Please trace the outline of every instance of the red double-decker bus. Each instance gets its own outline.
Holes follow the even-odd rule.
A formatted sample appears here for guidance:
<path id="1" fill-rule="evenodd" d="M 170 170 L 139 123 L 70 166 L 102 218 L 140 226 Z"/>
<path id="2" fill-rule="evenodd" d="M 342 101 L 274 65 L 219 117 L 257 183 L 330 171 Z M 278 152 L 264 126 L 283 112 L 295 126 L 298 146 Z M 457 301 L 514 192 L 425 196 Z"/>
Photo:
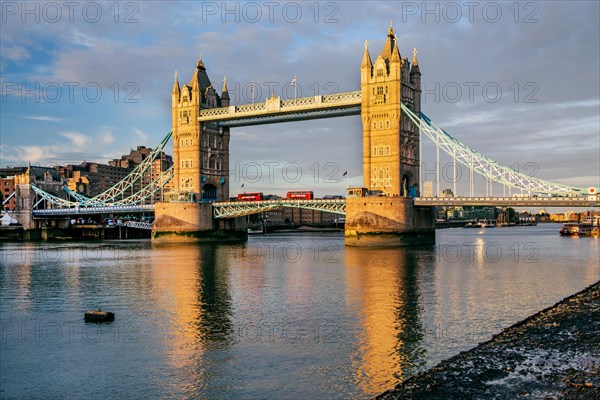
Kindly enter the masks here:
<path id="1" fill-rule="evenodd" d="M 237 200 L 240 201 L 256 201 L 263 200 L 263 193 L 261 192 L 256 192 L 254 193 L 242 193 L 237 195 Z"/>
<path id="2" fill-rule="evenodd" d="M 287 200 L 288 199 L 298 199 L 309 200 L 314 198 L 314 196 L 313 191 L 288 191 L 286 195 Z"/>

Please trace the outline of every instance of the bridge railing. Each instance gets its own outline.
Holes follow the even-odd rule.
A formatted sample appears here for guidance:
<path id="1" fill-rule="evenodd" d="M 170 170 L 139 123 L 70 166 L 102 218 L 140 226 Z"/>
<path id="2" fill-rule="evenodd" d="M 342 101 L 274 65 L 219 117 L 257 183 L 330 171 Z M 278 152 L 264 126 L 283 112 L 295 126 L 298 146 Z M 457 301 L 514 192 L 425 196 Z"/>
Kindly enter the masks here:
<path id="1" fill-rule="evenodd" d="M 200 120 L 205 121 L 258 116 L 277 112 L 310 111 L 325 109 L 332 109 L 356 106 L 361 104 L 361 91 L 354 91 L 352 92 L 346 92 L 282 100 L 275 98 L 268 99 L 264 102 L 217 108 L 207 109 L 200 110 Z"/>
<path id="2" fill-rule="evenodd" d="M 234 205 L 255 205 L 259 204 L 264 205 L 291 204 L 313 203 L 324 204 L 345 204 L 345 199 L 314 199 L 310 200 L 298 199 L 291 199 L 283 198 L 281 199 L 270 200 L 252 201 L 241 201 L 219 202 L 214 202 L 213 205 L 214 207 Z"/>
<path id="3" fill-rule="evenodd" d="M 127 205 L 119 206 L 75 207 L 67 208 L 41 209 L 33 210 L 32 212 L 34 216 L 70 215 L 115 213 L 132 212 L 150 212 L 154 210 L 154 205 L 150 204 L 148 205 Z"/>

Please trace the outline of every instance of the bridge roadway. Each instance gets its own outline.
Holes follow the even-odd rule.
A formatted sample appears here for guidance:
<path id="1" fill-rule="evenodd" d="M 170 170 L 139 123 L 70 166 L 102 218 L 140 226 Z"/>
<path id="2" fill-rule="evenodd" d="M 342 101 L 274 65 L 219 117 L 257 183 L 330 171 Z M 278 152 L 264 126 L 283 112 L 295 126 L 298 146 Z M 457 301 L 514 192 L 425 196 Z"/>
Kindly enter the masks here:
<path id="1" fill-rule="evenodd" d="M 109 206 L 102 206 L 80 207 L 68 208 L 46 209 L 38 209 L 32 211 L 33 216 L 38 217 L 66 216 L 73 215 L 107 214 L 110 213 L 116 214 L 121 213 L 153 212 L 154 212 L 154 207 L 153 203 L 148 205 L 131 205 Z"/>
<path id="2" fill-rule="evenodd" d="M 546 208 L 551 207 L 600 207 L 600 197 L 593 195 L 585 197 L 581 196 L 577 197 L 422 197 L 414 199 L 414 206 L 486 206 L 509 207 L 542 207 Z"/>
<path id="3" fill-rule="evenodd" d="M 438 206 L 488 206 L 511 207 L 600 207 L 600 199 L 596 196 L 589 196 L 585 197 L 465 197 L 445 197 L 415 198 L 414 205 L 427 207 Z M 223 202 L 213 203 L 214 218 L 228 218 L 244 216 L 283 207 L 290 207 L 310 209 L 345 215 L 345 199 L 329 199 L 295 200 L 282 199 L 278 200 L 251 201 L 239 202 Z"/>
<path id="4" fill-rule="evenodd" d="M 331 212 L 336 214 L 345 215 L 346 204 L 345 199 L 314 199 L 310 200 L 288 199 L 279 199 L 275 200 L 249 201 L 217 202 L 213 203 L 213 214 L 215 218 L 231 218 L 244 216 L 264 212 L 283 207 L 309 209 L 319 211 Z"/>
<path id="5" fill-rule="evenodd" d="M 438 206 L 487 206 L 510 207 L 600 207 L 600 197 L 594 195 L 583 197 L 428 197 L 414 198 L 414 205 L 427 207 Z M 321 199 L 303 200 L 280 199 L 276 200 L 250 201 L 216 202 L 212 203 L 213 209 L 213 217 L 218 218 L 234 218 L 264 212 L 283 207 L 302 208 L 345 215 L 346 203 L 345 199 Z M 118 213 L 154 212 L 154 205 L 84 207 L 34 210 L 32 215 L 39 217 Z"/>

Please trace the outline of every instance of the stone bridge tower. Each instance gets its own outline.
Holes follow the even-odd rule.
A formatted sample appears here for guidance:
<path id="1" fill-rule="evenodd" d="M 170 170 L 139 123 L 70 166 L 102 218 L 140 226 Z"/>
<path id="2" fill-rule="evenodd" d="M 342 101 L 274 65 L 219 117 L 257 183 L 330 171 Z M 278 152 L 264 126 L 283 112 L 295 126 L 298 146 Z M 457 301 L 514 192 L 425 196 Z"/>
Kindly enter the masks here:
<path id="1" fill-rule="evenodd" d="M 363 125 L 363 167 L 364 185 L 371 190 L 377 190 L 388 196 L 397 197 L 416 197 L 418 192 L 420 160 L 419 155 L 420 140 L 418 127 L 413 124 L 408 117 L 402 115 L 400 106 L 402 102 L 418 115 L 420 111 L 421 77 L 415 50 L 412 67 L 407 58 L 401 57 L 398 47 L 397 39 L 391 26 L 390 26 L 384 48 L 373 64 L 366 43 L 361 68 L 361 93 L 362 97 L 361 114 Z"/>
<path id="2" fill-rule="evenodd" d="M 345 244 L 351 246 L 396 246 L 433 243 L 435 239 L 434 217 L 432 208 L 421 208 L 413 206 L 413 198 L 419 196 L 420 146 L 419 128 L 401 113 L 401 102 L 419 116 L 421 103 L 421 76 L 415 48 L 412 65 L 400 55 L 396 36 L 390 25 L 383 50 L 373 62 L 366 41 L 361 67 L 361 116 L 363 127 L 363 167 L 364 185 L 370 195 L 359 197 L 348 197 L 346 203 Z"/>
<path id="3" fill-rule="evenodd" d="M 180 86 L 176 72 L 172 93 L 172 123 L 174 154 L 174 188 L 172 196 L 176 195 L 178 200 L 201 201 L 225 201 L 229 199 L 229 143 L 230 137 L 229 128 L 218 127 L 216 123 L 201 124 L 198 120 L 201 109 L 229 106 L 229 97 L 225 79 L 221 97 L 213 87 L 207 74 L 203 60 L 200 58 L 196 65 L 195 71 L 187 85 Z"/>
<path id="4" fill-rule="evenodd" d="M 217 237 L 221 241 L 227 230 L 231 230 L 235 221 L 213 221 L 211 203 L 215 201 L 227 201 L 229 197 L 229 147 L 230 135 L 229 128 L 219 127 L 217 123 L 199 123 L 200 109 L 229 106 L 230 101 L 225 78 L 221 95 L 217 93 L 208 76 L 204 62 L 201 56 L 196 65 L 195 70 L 188 84 L 180 85 L 177 71 L 171 94 L 172 102 L 172 118 L 174 173 L 171 191 L 165 195 L 165 202 L 155 205 L 155 221 L 153 225 L 153 239 L 164 241 L 175 241 L 205 239 L 211 240 Z"/>

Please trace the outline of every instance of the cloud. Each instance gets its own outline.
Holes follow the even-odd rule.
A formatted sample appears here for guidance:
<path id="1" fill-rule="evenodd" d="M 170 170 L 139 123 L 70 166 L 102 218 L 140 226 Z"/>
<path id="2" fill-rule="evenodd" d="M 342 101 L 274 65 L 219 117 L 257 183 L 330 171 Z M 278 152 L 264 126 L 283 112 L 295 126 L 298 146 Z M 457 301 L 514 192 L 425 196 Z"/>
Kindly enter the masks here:
<path id="1" fill-rule="evenodd" d="M 145 142 L 148 140 L 148 136 L 146 133 L 139 129 L 135 127 L 133 128 L 133 132 L 140 141 Z"/>
<path id="2" fill-rule="evenodd" d="M 40 115 L 32 115 L 28 116 L 20 116 L 19 118 L 34 120 L 40 121 L 53 122 L 62 122 L 63 120 L 62 118 Z"/>
<path id="3" fill-rule="evenodd" d="M 67 164 L 70 163 L 78 164 L 84 160 L 102 162 L 115 156 L 114 153 L 109 150 L 115 139 L 113 133 L 107 130 L 102 130 L 94 135 L 87 135 L 79 132 L 71 131 L 67 131 L 57 132 L 56 136 L 52 137 L 50 142 L 31 145 L 4 145 L 0 148 L 3 161 L 10 162 L 25 162 L 49 165 Z"/>
<path id="4" fill-rule="evenodd" d="M 102 131 L 98 136 L 99 142 L 101 145 L 106 146 L 110 145 L 110 144 L 114 143 L 115 139 L 115 137 L 113 133 L 108 131 Z"/>
<path id="5" fill-rule="evenodd" d="M 90 145 L 92 143 L 92 139 L 90 137 L 80 133 L 71 131 L 67 131 L 65 132 L 58 132 L 58 134 L 70 140 L 75 149 L 79 150 L 85 147 Z"/>

